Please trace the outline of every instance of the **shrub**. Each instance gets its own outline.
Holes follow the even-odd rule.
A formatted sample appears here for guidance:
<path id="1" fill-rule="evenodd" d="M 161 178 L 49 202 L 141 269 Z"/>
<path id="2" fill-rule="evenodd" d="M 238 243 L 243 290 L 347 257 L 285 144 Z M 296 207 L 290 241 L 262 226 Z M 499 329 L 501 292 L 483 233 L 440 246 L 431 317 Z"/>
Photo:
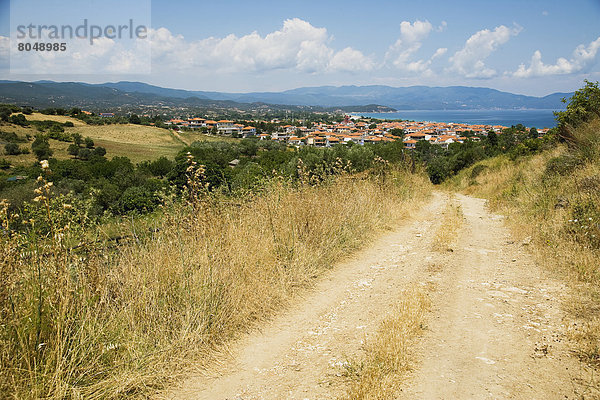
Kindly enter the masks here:
<path id="1" fill-rule="evenodd" d="M 10 155 L 17 155 L 21 154 L 21 151 L 19 147 L 16 143 L 7 143 L 5 146 L 5 154 Z"/>
<path id="2" fill-rule="evenodd" d="M 92 154 L 92 151 L 88 148 L 82 148 L 78 150 L 78 157 L 82 160 L 88 160 Z"/>
<path id="3" fill-rule="evenodd" d="M 93 154 L 98 156 L 102 157 L 106 155 L 106 150 L 104 147 L 98 146 L 93 150 Z"/>
<path id="4" fill-rule="evenodd" d="M 475 179 L 486 169 L 487 169 L 487 166 L 482 164 L 476 164 L 471 171 L 470 178 L 474 180 Z"/>
<path id="5" fill-rule="evenodd" d="M 53 153 L 50 147 L 48 140 L 45 136 L 38 135 L 34 141 L 31 146 L 32 150 L 36 156 L 39 161 L 47 159 L 51 157 Z"/>
<path id="6" fill-rule="evenodd" d="M 550 177 L 556 175 L 564 176 L 570 173 L 578 167 L 583 164 L 582 160 L 572 154 L 568 153 L 557 157 L 552 158 L 547 162 L 546 167 L 544 174 L 546 177 Z"/>
<path id="7" fill-rule="evenodd" d="M 14 115 L 10 116 L 9 121 L 10 123 L 21 126 L 26 126 L 28 125 L 28 121 L 27 120 L 23 114 L 16 114 L 18 115 Z"/>
<path id="8" fill-rule="evenodd" d="M 68 154 L 72 155 L 73 156 L 78 156 L 79 152 L 80 149 L 78 145 L 74 144 L 72 144 L 68 146 L 67 150 Z"/>

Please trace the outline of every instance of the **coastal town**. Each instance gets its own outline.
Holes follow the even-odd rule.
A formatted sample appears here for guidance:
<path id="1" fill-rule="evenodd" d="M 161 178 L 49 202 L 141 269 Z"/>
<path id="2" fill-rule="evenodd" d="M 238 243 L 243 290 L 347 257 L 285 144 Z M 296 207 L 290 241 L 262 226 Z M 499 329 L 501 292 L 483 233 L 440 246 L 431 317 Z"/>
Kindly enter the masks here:
<path id="1" fill-rule="evenodd" d="M 194 130 L 216 135 L 226 135 L 245 138 L 257 138 L 261 140 L 272 140 L 285 143 L 292 146 L 303 146 L 330 147 L 339 144 L 347 144 L 351 143 L 361 145 L 402 140 L 406 149 L 414 149 L 418 141 L 422 140 L 446 148 L 453 143 L 462 143 L 468 139 L 477 141 L 490 132 L 500 134 L 509 127 L 498 125 L 474 125 L 459 123 L 453 123 L 418 121 L 394 121 L 366 120 L 357 116 L 347 115 L 341 122 L 332 124 L 324 123 L 314 123 L 309 126 L 301 125 L 282 124 L 280 120 L 267 121 L 273 124 L 277 124 L 277 128 L 271 133 L 261 132 L 251 125 L 259 121 L 244 121 L 248 124 L 239 123 L 229 120 L 220 120 L 216 121 L 198 117 L 183 119 L 172 119 L 166 122 L 167 126 L 179 130 Z M 540 136 L 548 132 L 548 128 L 537 130 Z"/>

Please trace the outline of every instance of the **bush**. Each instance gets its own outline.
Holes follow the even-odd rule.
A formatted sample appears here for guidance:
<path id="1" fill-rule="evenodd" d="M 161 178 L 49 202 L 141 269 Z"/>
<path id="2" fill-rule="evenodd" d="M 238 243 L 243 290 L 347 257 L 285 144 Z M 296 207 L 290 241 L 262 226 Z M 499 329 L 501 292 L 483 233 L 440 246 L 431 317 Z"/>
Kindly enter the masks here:
<path id="1" fill-rule="evenodd" d="M 51 157 L 53 153 L 50 147 L 48 140 L 45 136 L 38 135 L 34 141 L 31 146 L 32 150 L 36 156 L 39 161 L 47 159 Z"/>
<path id="2" fill-rule="evenodd" d="M 487 169 L 487 166 L 482 164 L 477 164 L 479 165 L 474 166 L 472 170 L 471 171 L 470 178 L 474 180 L 475 179 L 486 169 Z"/>
<path id="3" fill-rule="evenodd" d="M 24 140 L 16 135 L 16 133 L 12 132 L 1 132 L 0 130 L 0 139 L 9 142 L 23 142 Z"/>
<path id="4" fill-rule="evenodd" d="M 10 155 L 17 155 L 21 154 L 21 151 L 19 147 L 16 143 L 7 143 L 5 146 L 5 154 Z"/>
<path id="5" fill-rule="evenodd" d="M 126 189 L 121 196 L 118 205 L 120 213 L 129 213 L 133 212 L 142 213 L 146 213 L 154 210 L 158 204 L 158 198 L 152 191 L 143 187 L 135 186 Z"/>
<path id="6" fill-rule="evenodd" d="M 74 144 L 72 144 L 68 146 L 67 150 L 68 154 L 72 155 L 73 156 L 78 156 L 79 152 L 80 149 L 78 145 Z"/>
<path id="7" fill-rule="evenodd" d="M 562 155 L 551 159 L 547 162 L 546 167 L 544 174 L 547 177 L 551 177 L 557 175 L 561 176 L 566 175 L 570 173 L 583 164 L 582 160 L 572 154 L 567 153 L 567 154 Z"/>
<path id="8" fill-rule="evenodd" d="M 10 123 L 21 126 L 26 126 L 28 125 L 28 121 L 27 120 L 23 114 L 16 114 L 18 115 L 14 115 L 10 116 L 9 121 Z"/>
<path id="9" fill-rule="evenodd" d="M 78 157 L 82 160 L 88 160 L 92 154 L 92 151 L 88 148 L 80 148 L 78 152 Z"/>
<path id="10" fill-rule="evenodd" d="M 106 155 L 106 150 L 104 147 L 98 146 L 93 150 L 93 154 L 98 156 L 102 157 Z"/>

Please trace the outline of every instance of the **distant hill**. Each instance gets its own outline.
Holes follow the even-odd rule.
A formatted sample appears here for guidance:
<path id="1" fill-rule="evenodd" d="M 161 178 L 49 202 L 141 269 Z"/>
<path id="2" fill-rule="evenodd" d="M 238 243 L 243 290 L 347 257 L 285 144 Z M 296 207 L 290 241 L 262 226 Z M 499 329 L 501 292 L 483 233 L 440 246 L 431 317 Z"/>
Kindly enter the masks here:
<path id="1" fill-rule="evenodd" d="M 333 86 L 307 87 L 278 92 L 226 93 L 203 91 L 191 91 L 163 88 L 138 82 L 103 83 L 102 86 L 111 87 L 127 92 L 149 93 L 182 98 L 192 96 L 217 100 L 227 100 L 250 103 L 255 102 L 296 105 L 331 107 L 362 106 L 366 104 L 375 104 L 401 110 L 448 110 L 471 109 L 561 109 L 565 107 L 561 101 L 562 97 L 570 97 L 573 93 L 555 93 L 542 97 L 519 95 L 487 88 L 458 86 L 444 87 L 415 86 L 409 87 L 394 87 L 378 85 L 368 86 Z"/>
<path id="2" fill-rule="evenodd" d="M 142 107 L 169 107 L 200 108 L 214 110 L 238 110 L 245 111 L 270 110 L 311 111 L 320 112 L 340 110 L 351 112 L 396 111 L 389 107 L 373 104 L 365 106 L 355 105 L 347 106 L 348 110 L 342 105 L 326 107 L 310 105 L 297 105 L 271 104 L 261 101 L 238 101 L 215 94 L 211 97 L 198 92 L 164 88 L 137 82 L 125 82 L 101 84 L 91 84 L 75 82 L 63 82 L 43 81 L 31 82 L 9 81 L 0 81 L 0 103 L 12 103 L 42 108 L 47 107 L 67 107 L 76 106 L 95 109 L 106 109 L 116 107 L 129 110 Z"/>
<path id="3" fill-rule="evenodd" d="M 219 109 L 235 108 L 241 110 L 253 110 L 261 108 L 319 111 L 342 110 L 346 112 L 380 112 L 400 110 L 449 110 L 472 109 L 563 109 L 561 98 L 570 97 L 573 93 L 556 93 L 543 97 L 519 95 L 487 88 L 458 86 L 444 87 L 415 86 L 409 87 L 371 86 L 328 86 L 300 88 L 281 92 L 225 93 L 164 88 L 139 82 L 123 82 L 96 84 L 45 81 L 31 82 L 0 81 L 0 102 L 32 105 L 38 107 L 61 106 L 110 107 L 139 106 L 162 106 L 203 107 Z"/>

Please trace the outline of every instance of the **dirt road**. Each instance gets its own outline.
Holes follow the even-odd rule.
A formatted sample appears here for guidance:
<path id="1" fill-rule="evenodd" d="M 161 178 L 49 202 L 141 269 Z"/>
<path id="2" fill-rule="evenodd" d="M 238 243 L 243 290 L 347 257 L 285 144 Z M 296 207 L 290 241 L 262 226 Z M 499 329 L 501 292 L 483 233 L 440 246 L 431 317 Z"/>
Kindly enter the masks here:
<path id="1" fill-rule="evenodd" d="M 432 251 L 432 243 L 440 222 L 440 215 L 450 197 L 437 192 L 428 203 L 395 231 L 382 236 L 373 245 L 337 266 L 319 281 L 315 288 L 259 331 L 234 344 L 224 366 L 188 380 L 164 397 L 175 399 L 331 399 L 344 393 L 346 383 L 339 377 L 344 361 L 361 353 L 361 343 L 373 333 L 389 309 L 401 299 L 407 289 L 421 286 L 430 292 L 432 307 L 427 323 L 427 329 L 415 348 L 415 369 L 406 379 L 400 398 L 415 399 L 478 399 L 487 398 L 542 399 L 577 398 L 572 380 L 580 373 L 577 364 L 566 350 L 560 303 L 566 289 L 532 263 L 525 243 L 513 242 L 500 217 L 489 213 L 480 199 L 457 195 L 464 214 L 464 224 L 449 252 Z"/>

